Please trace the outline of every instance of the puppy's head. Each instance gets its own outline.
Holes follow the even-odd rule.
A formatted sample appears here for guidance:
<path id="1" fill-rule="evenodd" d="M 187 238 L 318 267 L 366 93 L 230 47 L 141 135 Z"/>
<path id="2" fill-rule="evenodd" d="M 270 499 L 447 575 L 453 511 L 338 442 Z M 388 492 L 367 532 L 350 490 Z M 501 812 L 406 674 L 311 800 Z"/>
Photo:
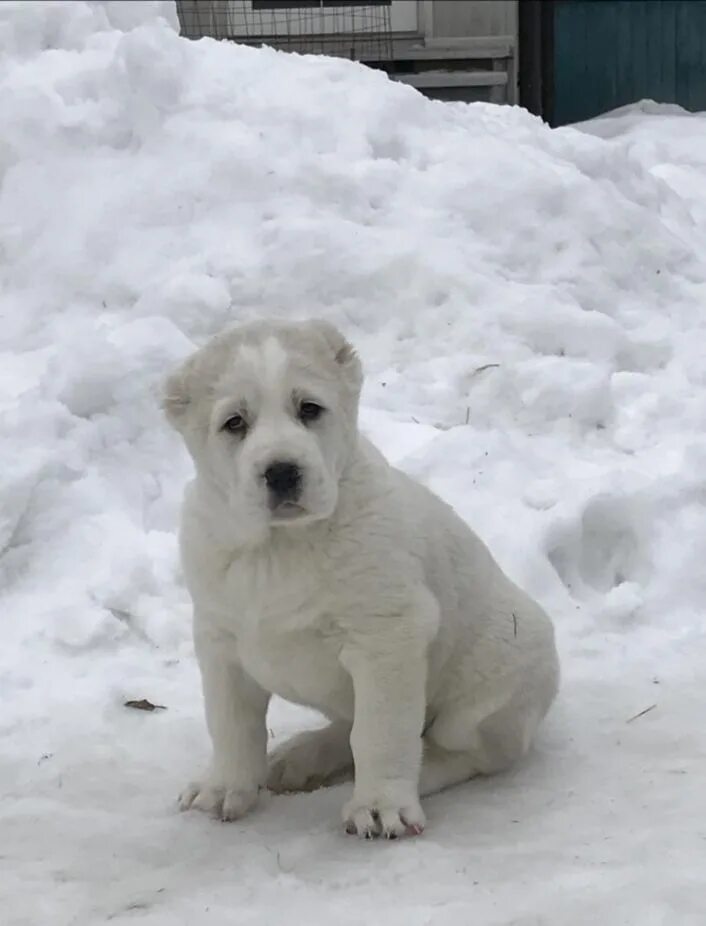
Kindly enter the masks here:
<path id="1" fill-rule="evenodd" d="M 288 527 L 328 518 L 336 507 L 339 478 L 356 441 L 358 403 L 362 379 L 361 365 L 352 347 L 334 327 L 322 321 L 252 323 L 219 335 L 190 357 L 167 381 L 163 405 L 169 422 L 182 434 L 200 477 L 219 490 L 241 535 L 259 535 L 269 527 Z"/>

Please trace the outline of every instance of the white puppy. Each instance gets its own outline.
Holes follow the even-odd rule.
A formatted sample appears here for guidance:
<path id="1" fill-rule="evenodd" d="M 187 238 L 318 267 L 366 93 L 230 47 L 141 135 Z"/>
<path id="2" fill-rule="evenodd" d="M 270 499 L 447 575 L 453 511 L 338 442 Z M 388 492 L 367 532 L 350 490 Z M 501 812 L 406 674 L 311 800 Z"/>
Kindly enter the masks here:
<path id="1" fill-rule="evenodd" d="M 347 832 L 391 837 L 422 832 L 425 819 L 418 797 L 505 767 L 525 753 L 558 688 L 558 663 L 552 626 L 545 612 L 504 575 L 484 545 L 444 502 L 389 464 L 356 429 L 362 374 L 358 357 L 340 333 L 326 322 L 258 323 L 225 332 L 194 354 L 168 381 L 164 405 L 169 420 L 180 431 L 195 463 L 196 477 L 186 490 L 180 539 L 183 565 L 194 608 L 194 635 L 214 756 L 208 774 L 181 794 L 181 806 L 202 808 L 231 821 L 255 805 L 259 789 L 306 790 L 337 780 L 355 769 L 354 795 L 342 811 Z M 271 693 L 323 712 L 330 722 L 324 729 L 299 735 L 267 759 L 266 713 Z"/>

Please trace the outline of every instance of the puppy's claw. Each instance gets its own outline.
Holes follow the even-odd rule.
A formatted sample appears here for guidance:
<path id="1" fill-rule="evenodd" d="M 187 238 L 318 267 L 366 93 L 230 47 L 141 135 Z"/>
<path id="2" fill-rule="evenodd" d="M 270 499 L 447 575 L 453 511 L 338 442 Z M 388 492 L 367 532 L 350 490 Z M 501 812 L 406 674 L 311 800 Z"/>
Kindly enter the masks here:
<path id="1" fill-rule="evenodd" d="M 402 803 L 374 800 L 358 802 L 351 800 L 344 810 L 344 825 L 347 833 L 357 833 L 359 837 L 369 839 L 380 837 L 387 839 L 396 839 L 403 836 L 419 836 L 424 828 L 424 814 L 418 801 L 412 803 L 409 799 Z"/>
<path id="2" fill-rule="evenodd" d="M 227 822 L 239 819 L 247 813 L 257 803 L 258 793 L 256 789 L 249 789 L 231 788 L 224 785 L 205 783 L 190 783 L 179 798 L 180 810 L 196 809 L 209 814 L 222 822 Z"/>

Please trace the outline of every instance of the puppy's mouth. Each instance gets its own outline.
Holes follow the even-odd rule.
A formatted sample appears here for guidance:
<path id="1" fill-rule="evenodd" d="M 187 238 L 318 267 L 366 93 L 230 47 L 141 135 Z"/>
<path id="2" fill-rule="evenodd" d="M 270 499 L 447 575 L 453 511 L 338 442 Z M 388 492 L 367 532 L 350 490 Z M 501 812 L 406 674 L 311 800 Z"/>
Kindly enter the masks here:
<path id="1" fill-rule="evenodd" d="M 271 509 L 271 515 L 273 522 L 286 522 L 295 520 L 307 516 L 309 513 L 306 508 L 294 501 L 282 501 L 275 505 Z"/>

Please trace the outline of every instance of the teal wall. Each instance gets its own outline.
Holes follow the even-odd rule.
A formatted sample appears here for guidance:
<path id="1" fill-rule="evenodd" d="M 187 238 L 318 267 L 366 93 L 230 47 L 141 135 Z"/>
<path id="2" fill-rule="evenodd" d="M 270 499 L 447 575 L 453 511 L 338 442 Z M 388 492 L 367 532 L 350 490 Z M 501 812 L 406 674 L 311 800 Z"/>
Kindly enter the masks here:
<path id="1" fill-rule="evenodd" d="M 679 104 L 690 110 L 706 110 L 706 0 L 555 0 L 553 23 L 553 90 L 552 124 L 559 125 L 590 118 L 608 110 L 646 98 Z"/>

